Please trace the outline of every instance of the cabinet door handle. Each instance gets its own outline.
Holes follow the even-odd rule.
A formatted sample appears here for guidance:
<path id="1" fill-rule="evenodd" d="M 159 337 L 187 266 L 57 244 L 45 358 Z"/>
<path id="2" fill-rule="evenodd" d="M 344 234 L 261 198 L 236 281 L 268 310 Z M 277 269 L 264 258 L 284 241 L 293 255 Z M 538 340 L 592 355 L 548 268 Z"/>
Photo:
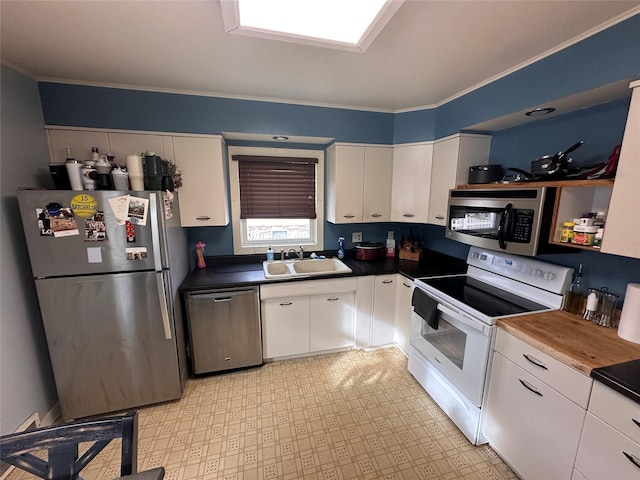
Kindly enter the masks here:
<path id="1" fill-rule="evenodd" d="M 404 212 L 403 217 L 411 218 L 415 216 L 415 214 L 409 213 L 405 213 Z"/>
<path id="2" fill-rule="evenodd" d="M 640 421 L 635 419 L 636 418 L 632 418 L 632 420 L 639 428 L 640 426 Z"/>
<path id="3" fill-rule="evenodd" d="M 197 215 L 196 220 L 203 221 L 210 220 L 211 217 L 207 216 L 198 216 Z"/>
<path id="4" fill-rule="evenodd" d="M 335 301 L 339 300 L 339 297 L 331 297 L 326 299 L 328 301 Z"/>
<path id="5" fill-rule="evenodd" d="M 290 306 L 292 305 L 292 302 L 283 302 L 278 305 L 285 307 L 288 306 Z"/>
<path id="6" fill-rule="evenodd" d="M 541 397 L 543 397 L 543 394 L 536 389 L 525 381 L 521 379 L 519 379 L 519 382 L 526 388 L 533 393 Z"/>
<path id="7" fill-rule="evenodd" d="M 231 297 L 223 297 L 219 298 L 215 298 L 213 299 L 214 303 L 221 302 L 227 302 L 231 301 Z"/>
<path id="8" fill-rule="evenodd" d="M 374 213 L 370 215 L 373 217 L 376 218 L 383 216 L 382 215 L 378 213 Z"/>
<path id="9" fill-rule="evenodd" d="M 408 284 L 404 282 L 402 282 L 405 287 L 410 288 L 413 286 L 410 284 Z"/>
<path id="10" fill-rule="evenodd" d="M 548 369 L 542 362 L 536 359 L 528 354 L 524 353 L 523 356 L 526 360 L 538 367 L 543 369 L 546 370 Z"/>
<path id="11" fill-rule="evenodd" d="M 637 467 L 640 468 L 640 459 L 634 455 L 623 451 L 624 452 L 622 452 L 629 461 Z"/>
<path id="12" fill-rule="evenodd" d="M 442 215 L 436 215 L 435 218 L 439 220 L 443 220 L 446 218 Z"/>
<path id="13" fill-rule="evenodd" d="M 393 280 L 383 280 L 382 283 L 385 284 L 389 284 L 393 283 Z"/>
<path id="14" fill-rule="evenodd" d="M 342 216 L 345 218 L 353 218 L 356 216 L 353 214 L 346 214 Z"/>

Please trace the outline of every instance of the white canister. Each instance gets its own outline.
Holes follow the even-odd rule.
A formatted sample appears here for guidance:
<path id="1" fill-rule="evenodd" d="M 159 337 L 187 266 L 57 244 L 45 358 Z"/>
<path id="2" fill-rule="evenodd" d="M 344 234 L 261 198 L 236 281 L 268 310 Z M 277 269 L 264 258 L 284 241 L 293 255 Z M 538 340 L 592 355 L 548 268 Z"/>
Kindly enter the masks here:
<path id="1" fill-rule="evenodd" d="M 640 344 L 640 284 L 628 284 L 618 328 L 618 336 L 628 341 Z"/>
<path id="2" fill-rule="evenodd" d="M 69 178 L 72 190 L 77 191 L 83 190 L 83 186 L 80 168 L 82 163 L 74 159 L 67 159 L 65 162 Z"/>
<path id="3" fill-rule="evenodd" d="M 127 168 L 131 190 L 136 191 L 144 191 L 144 177 L 142 157 L 139 155 L 127 155 L 126 160 Z"/>

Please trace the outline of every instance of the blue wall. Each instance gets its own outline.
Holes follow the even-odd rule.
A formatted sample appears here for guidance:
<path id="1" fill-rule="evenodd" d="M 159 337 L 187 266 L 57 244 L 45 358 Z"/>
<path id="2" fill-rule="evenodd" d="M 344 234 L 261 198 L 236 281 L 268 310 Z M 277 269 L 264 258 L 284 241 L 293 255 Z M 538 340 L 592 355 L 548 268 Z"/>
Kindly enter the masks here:
<path id="1" fill-rule="evenodd" d="M 45 123 L 51 125 L 210 134 L 229 132 L 325 137 L 342 142 L 381 144 L 394 144 L 433 140 L 461 131 L 475 124 L 621 80 L 640 77 L 640 14 L 565 49 L 436 108 L 396 113 L 386 113 L 190 95 L 40 82 L 39 86 Z M 490 161 L 508 167 L 512 166 L 529 170 L 532 159 L 562 150 L 582 139 L 586 143 L 572 155 L 577 165 L 605 161 L 613 146 L 621 141 L 629 100 L 622 100 L 520 127 L 494 132 Z M 624 294 L 622 284 L 639 281 L 640 261 L 611 259 L 616 266 L 616 278 L 609 281 L 604 266 L 610 256 L 587 252 L 574 255 L 551 256 L 547 261 L 575 266 L 581 262 L 597 284 L 612 283 L 614 293 Z M 409 232 L 409 224 L 387 224 L 339 226 L 326 223 L 325 228 L 325 249 L 332 249 L 338 236 L 345 236 L 349 248 L 352 231 L 363 231 L 365 240 L 382 242 L 388 230 L 394 230 L 398 239 Z M 231 227 L 189 228 L 189 238 L 192 244 L 199 240 L 205 241 L 208 255 L 233 253 Z M 466 257 L 468 247 L 445 239 L 443 228 L 429 225 L 413 225 L 413 232 L 421 236 L 426 246 L 462 258 Z"/>

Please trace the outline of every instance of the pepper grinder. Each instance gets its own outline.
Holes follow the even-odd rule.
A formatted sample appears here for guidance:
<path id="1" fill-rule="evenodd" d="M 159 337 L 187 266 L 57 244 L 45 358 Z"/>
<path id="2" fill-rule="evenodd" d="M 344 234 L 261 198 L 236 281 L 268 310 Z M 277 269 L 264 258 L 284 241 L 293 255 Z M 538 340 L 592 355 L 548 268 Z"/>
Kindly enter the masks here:
<path id="1" fill-rule="evenodd" d="M 197 267 L 200 268 L 206 268 L 206 264 L 204 258 L 204 252 L 203 250 L 206 245 L 201 241 L 200 241 L 194 246 L 196 247 L 197 263 Z"/>

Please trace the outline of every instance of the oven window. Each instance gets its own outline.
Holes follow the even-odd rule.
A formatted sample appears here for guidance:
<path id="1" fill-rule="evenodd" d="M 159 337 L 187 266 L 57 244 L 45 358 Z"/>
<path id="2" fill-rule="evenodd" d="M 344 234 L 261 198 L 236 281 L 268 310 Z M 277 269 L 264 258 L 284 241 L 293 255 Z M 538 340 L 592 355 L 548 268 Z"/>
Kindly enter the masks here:
<path id="1" fill-rule="evenodd" d="M 463 370 L 465 349 L 467 341 L 467 334 L 440 318 L 437 330 L 432 329 L 424 320 L 422 323 L 422 329 L 421 336 L 460 369 Z"/>

